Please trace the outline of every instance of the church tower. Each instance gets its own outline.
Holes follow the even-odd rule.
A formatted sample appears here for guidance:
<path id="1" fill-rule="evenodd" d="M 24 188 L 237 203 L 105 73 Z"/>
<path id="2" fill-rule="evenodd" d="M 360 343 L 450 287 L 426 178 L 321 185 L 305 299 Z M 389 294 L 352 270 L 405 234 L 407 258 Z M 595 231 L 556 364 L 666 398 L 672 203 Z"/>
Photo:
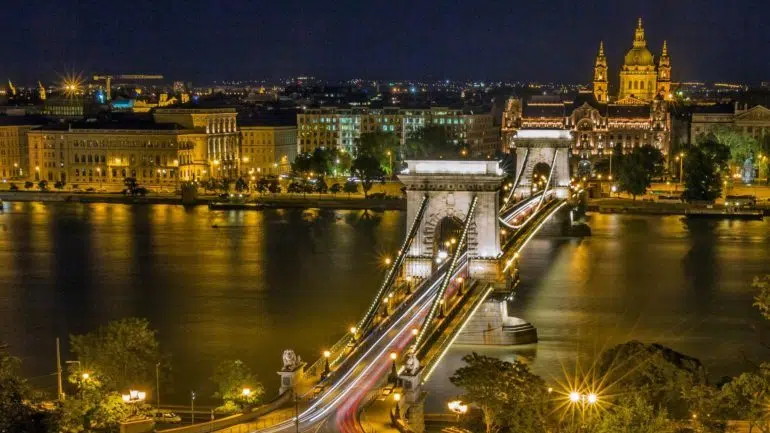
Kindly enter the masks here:
<path id="1" fill-rule="evenodd" d="M 653 55 L 648 49 L 641 17 L 639 18 L 632 47 L 625 56 L 624 61 L 620 74 L 620 80 L 619 99 L 630 97 L 643 101 L 651 101 L 656 95 L 658 87 L 657 84 L 657 70 Z"/>
<path id="2" fill-rule="evenodd" d="M 661 97 L 666 100 L 671 99 L 670 93 L 671 91 L 671 71 L 670 58 L 667 49 L 667 42 L 664 41 L 661 55 L 658 66 L 658 76 L 657 80 L 658 84 L 658 92 Z"/>
<path id="3" fill-rule="evenodd" d="M 608 103 L 608 88 L 607 65 L 607 60 L 604 51 L 603 41 L 601 40 L 598 54 L 595 61 L 593 83 L 593 92 L 597 101 L 601 103 Z"/>

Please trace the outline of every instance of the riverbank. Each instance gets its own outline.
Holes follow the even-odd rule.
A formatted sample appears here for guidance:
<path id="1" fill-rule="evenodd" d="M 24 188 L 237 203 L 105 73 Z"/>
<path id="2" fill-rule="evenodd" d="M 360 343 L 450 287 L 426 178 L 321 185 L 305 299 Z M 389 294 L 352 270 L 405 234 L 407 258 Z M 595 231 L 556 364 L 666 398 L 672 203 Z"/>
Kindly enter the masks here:
<path id="1" fill-rule="evenodd" d="M 744 210 L 728 212 L 724 205 L 716 204 L 711 207 L 680 202 L 664 202 L 645 200 L 635 200 L 623 198 L 588 199 L 586 210 L 590 212 L 606 213 L 615 213 L 657 215 L 674 215 L 723 218 L 760 218 L 764 215 L 770 215 L 770 208 L 766 204 L 758 204 L 757 208 L 752 211 Z"/>
<path id="2" fill-rule="evenodd" d="M 379 198 L 365 198 L 362 194 L 348 196 L 340 195 L 335 196 L 331 195 L 310 194 L 306 195 L 277 194 L 275 195 L 254 196 L 252 200 L 242 205 L 244 210 L 255 209 L 254 203 L 258 203 L 267 208 L 314 208 L 352 210 L 406 210 L 406 203 L 405 199 Z M 80 193 L 52 191 L 48 192 L 32 191 L 1 191 L 0 200 L 11 202 L 60 202 L 93 203 L 142 204 L 169 204 L 182 205 L 182 199 L 176 195 L 167 195 L 127 196 L 116 193 Z M 185 205 L 207 205 L 220 199 L 215 196 L 200 196 L 196 201 Z M 233 207 L 239 207 L 236 203 Z"/>

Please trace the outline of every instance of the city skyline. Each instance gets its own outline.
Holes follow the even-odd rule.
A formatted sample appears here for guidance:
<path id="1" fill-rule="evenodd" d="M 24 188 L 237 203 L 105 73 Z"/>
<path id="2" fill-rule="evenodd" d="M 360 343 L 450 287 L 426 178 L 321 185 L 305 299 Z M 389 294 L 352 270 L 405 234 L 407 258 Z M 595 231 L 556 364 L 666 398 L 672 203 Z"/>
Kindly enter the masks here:
<path id="1" fill-rule="evenodd" d="M 51 4 L 34 1 L 18 6 L 17 19 L 8 23 L 7 32 L 22 42 L 5 45 L 6 58 L 15 59 L 0 66 L 0 74 L 21 82 L 54 81 L 64 72 L 161 73 L 168 78 L 206 82 L 227 79 L 275 78 L 307 74 L 330 80 L 358 77 L 379 80 L 408 79 L 454 79 L 459 80 L 591 82 L 590 71 L 600 40 L 604 41 L 610 68 L 617 68 L 632 39 L 637 17 L 643 18 L 650 48 L 657 52 L 665 39 L 676 64 L 673 81 L 735 81 L 753 84 L 770 80 L 770 58 L 760 55 L 770 43 L 770 29 L 760 24 L 770 16 L 770 5 L 751 0 L 726 8 L 723 2 L 691 0 L 673 3 L 660 1 L 632 4 L 599 1 L 587 6 L 561 0 L 520 5 L 485 1 L 447 6 L 434 1 L 417 4 L 382 3 L 321 5 L 292 0 L 279 5 L 250 2 L 217 3 L 202 1 L 162 5 L 144 1 L 133 2 L 130 9 L 114 5 L 94 5 L 66 2 Z"/>

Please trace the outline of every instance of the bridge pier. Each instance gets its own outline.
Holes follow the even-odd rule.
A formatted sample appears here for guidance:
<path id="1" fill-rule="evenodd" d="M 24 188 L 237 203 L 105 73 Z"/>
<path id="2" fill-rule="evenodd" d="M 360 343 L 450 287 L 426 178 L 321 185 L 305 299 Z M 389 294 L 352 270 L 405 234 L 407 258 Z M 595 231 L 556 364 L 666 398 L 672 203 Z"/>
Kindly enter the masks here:
<path id="1" fill-rule="evenodd" d="M 508 316 L 507 296 L 499 294 L 492 294 L 483 303 L 467 323 L 455 341 L 456 344 L 480 345 L 496 345 L 494 346 L 528 344 L 537 342 L 537 330 L 533 325 L 521 319 Z"/>
<path id="2" fill-rule="evenodd" d="M 422 391 L 421 379 L 422 367 L 417 372 L 413 374 L 407 370 L 398 377 L 403 387 L 404 393 L 404 406 L 406 406 L 406 411 L 402 412 L 407 423 L 411 431 L 415 433 L 424 433 L 425 429 L 424 414 L 424 402 L 428 392 Z"/>

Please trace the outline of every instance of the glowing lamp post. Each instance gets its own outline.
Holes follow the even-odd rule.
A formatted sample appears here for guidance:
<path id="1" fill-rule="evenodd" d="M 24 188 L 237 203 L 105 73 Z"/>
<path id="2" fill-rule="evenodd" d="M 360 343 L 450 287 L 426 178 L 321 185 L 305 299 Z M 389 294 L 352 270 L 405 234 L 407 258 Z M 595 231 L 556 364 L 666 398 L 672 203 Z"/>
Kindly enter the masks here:
<path id="1" fill-rule="evenodd" d="M 392 380 L 396 379 L 398 374 L 397 371 L 397 360 L 398 354 L 395 352 L 391 352 L 389 356 L 392 362 L 390 375 Z"/>
<path id="2" fill-rule="evenodd" d="M 328 349 L 323 352 L 324 360 L 324 369 L 321 375 L 321 380 L 323 380 L 328 376 L 330 372 L 330 368 L 329 359 L 331 355 L 331 353 Z"/>
<path id="3" fill-rule="evenodd" d="M 146 397 L 146 393 L 142 391 L 134 390 L 129 390 L 129 394 L 124 394 L 121 396 L 124 403 L 133 405 L 133 410 L 135 416 L 137 412 L 136 404 L 145 401 Z"/>
<path id="4" fill-rule="evenodd" d="M 393 399 L 395 403 L 394 414 L 395 418 L 397 419 L 401 417 L 399 403 L 401 399 L 401 394 L 397 392 L 393 394 Z"/>
<path id="5" fill-rule="evenodd" d="M 457 415 L 457 422 L 459 422 L 461 416 L 467 413 L 468 409 L 468 405 L 463 403 L 459 400 L 450 401 L 447 405 L 449 410 Z"/>

